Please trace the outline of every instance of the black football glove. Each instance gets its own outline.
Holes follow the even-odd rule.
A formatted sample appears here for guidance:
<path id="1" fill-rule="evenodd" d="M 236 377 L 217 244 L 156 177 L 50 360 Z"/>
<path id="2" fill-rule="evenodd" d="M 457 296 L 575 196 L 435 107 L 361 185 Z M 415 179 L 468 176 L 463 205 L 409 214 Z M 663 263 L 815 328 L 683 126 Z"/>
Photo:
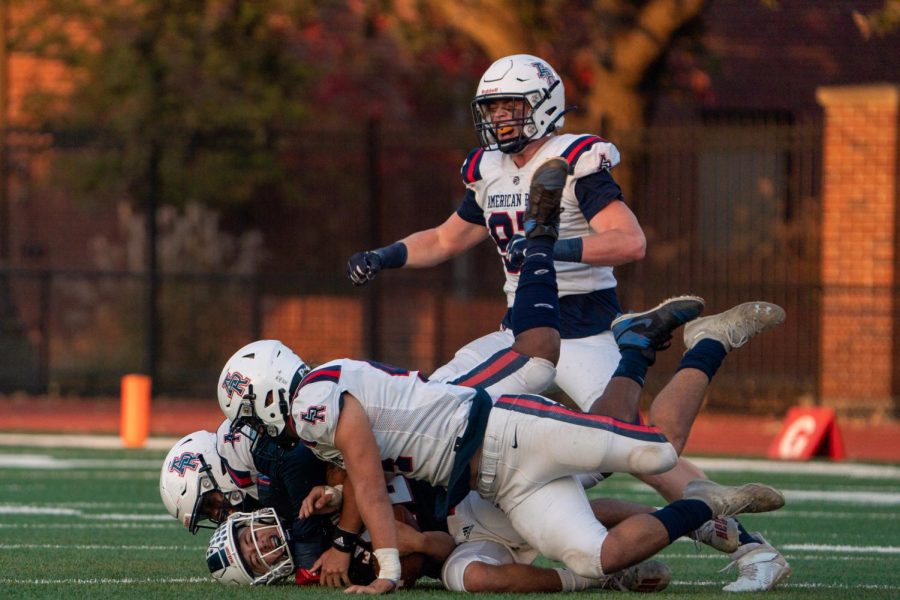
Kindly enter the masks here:
<path id="1" fill-rule="evenodd" d="M 510 239 L 506 249 L 506 259 L 509 269 L 513 271 L 518 271 L 524 263 L 525 258 L 526 238 L 523 236 L 517 234 Z"/>
<path id="2" fill-rule="evenodd" d="M 375 276 L 383 267 L 381 258 L 377 253 L 370 251 L 354 253 L 348 261 L 347 268 L 347 273 L 349 278 L 353 284 L 358 286 L 365 285 L 368 281 L 373 280 Z"/>

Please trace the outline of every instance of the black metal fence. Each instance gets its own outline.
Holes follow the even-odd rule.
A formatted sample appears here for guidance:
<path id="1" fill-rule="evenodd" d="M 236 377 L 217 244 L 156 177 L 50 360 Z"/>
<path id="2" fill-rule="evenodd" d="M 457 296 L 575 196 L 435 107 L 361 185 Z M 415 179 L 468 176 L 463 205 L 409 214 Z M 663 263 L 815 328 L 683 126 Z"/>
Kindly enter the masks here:
<path id="1" fill-rule="evenodd" d="M 147 276 L 139 272 L 14 268 L 0 269 L 0 352 L 0 391 L 115 394 L 121 374 L 145 371 L 149 327 L 159 335 L 154 386 L 157 394 L 209 397 L 224 360 L 241 344 L 264 335 L 289 340 L 310 363 L 340 356 L 368 356 L 429 371 L 451 357 L 461 344 L 496 327 L 504 310 L 499 262 L 493 249 L 486 244 L 444 266 L 430 270 L 387 272 L 363 290 L 350 287 L 342 270 L 349 252 L 391 242 L 414 230 L 438 224 L 452 212 L 463 193 L 457 174 L 465 148 L 464 135 L 423 139 L 410 131 L 371 129 L 323 137 L 320 132 L 307 136 L 308 169 L 298 174 L 298 183 L 314 201 L 283 211 L 265 234 L 283 263 L 268 261 L 261 276 L 235 276 L 163 272 L 158 276 L 158 323 L 146 323 Z M 672 294 L 690 292 L 705 296 L 709 313 L 748 299 L 766 299 L 783 305 L 789 314 L 785 328 L 729 357 L 708 400 L 718 408 L 778 412 L 802 396 L 814 396 L 818 361 L 821 126 L 756 123 L 750 125 L 647 130 L 640 139 L 620 141 L 624 162 L 615 172 L 649 238 L 646 260 L 617 269 L 624 307 L 645 308 Z M 658 389 L 681 352 L 662 353 L 647 391 Z"/>

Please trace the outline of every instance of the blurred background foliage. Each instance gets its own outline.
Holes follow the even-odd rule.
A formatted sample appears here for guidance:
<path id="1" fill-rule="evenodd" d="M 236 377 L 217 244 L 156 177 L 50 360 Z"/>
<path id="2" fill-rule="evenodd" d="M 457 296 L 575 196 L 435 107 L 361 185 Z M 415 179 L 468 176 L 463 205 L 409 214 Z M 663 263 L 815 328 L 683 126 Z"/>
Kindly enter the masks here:
<path id="1" fill-rule="evenodd" d="M 651 242 L 647 260 L 619 269 L 623 299 L 639 307 L 692 286 L 720 305 L 777 285 L 771 296 L 803 316 L 796 331 L 816 328 L 821 139 L 818 125 L 803 127 L 804 111 L 818 113 L 813 91 L 817 85 L 870 82 L 858 61 L 878 62 L 872 72 L 889 72 L 896 59 L 898 0 L 474 0 L 6 0 L 8 52 L 47 64 L 15 104 L 8 183 L 20 218 L 13 257 L 14 284 L 0 277 L 0 348 L 29 359 L 0 368 L 0 386 L 12 390 L 37 380 L 39 389 L 97 390 L 93 377 L 110 389 L 120 372 L 143 369 L 158 354 L 163 387 L 177 392 L 181 382 L 213 376 L 229 350 L 261 332 L 297 331 L 304 345 L 315 333 L 321 353 L 358 351 L 403 364 L 436 367 L 461 343 L 495 326 L 502 309 L 496 251 L 486 244 L 438 269 L 393 273 L 388 284 L 351 289 L 342 272 L 348 254 L 438 223 L 455 209 L 462 194 L 457 169 L 475 142 L 469 106 L 479 77 L 492 60 L 518 51 L 541 55 L 557 68 L 566 83 L 567 103 L 579 109 L 566 117 L 566 132 L 595 132 L 619 144 L 625 161 L 614 171 Z M 804 392 L 815 378 L 817 337 L 793 335 L 803 347 L 783 350 L 801 363 Z M 796 381 L 797 365 L 785 362 L 782 380 Z M 713 21 L 719 26 L 711 44 L 708 28 Z"/>

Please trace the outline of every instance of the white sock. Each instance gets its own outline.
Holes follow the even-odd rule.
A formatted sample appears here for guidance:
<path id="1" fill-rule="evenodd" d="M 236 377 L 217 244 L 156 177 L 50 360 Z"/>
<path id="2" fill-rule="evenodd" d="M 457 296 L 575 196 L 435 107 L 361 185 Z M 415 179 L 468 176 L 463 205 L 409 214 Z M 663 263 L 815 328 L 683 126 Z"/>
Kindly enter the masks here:
<path id="1" fill-rule="evenodd" d="M 566 592 L 571 591 L 581 591 L 591 587 L 599 586 L 601 582 L 597 579 L 587 578 L 579 575 L 565 568 L 554 568 L 560 578 L 562 586 L 562 591 Z"/>

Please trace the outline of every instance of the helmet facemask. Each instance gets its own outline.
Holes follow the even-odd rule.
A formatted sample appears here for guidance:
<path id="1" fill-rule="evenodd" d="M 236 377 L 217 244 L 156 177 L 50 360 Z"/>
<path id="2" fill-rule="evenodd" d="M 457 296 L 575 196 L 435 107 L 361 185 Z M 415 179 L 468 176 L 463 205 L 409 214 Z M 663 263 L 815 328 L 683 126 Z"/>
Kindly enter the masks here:
<path id="1" fill-rule="evenodd" d="M 207 552 L 207 564 L 214 578 L 220 582 L 243 585 L 268 585 L 280 582 L 291 575 L 296 570 L 290 550 L 290 540 L 280 520 L 272 508 L 265 508 L 252 513 L 235 513 L 215 531 L 210 541 Z"/>
<path id="2" fill-rule="evenodd" d="M 206 431 L 197 431 L 181 439 L 170 451 L 163 463 L 160 478 L 160 494 L 167 511 L 178 520 L 193 534 L 203 527 L 200 523 L 207 520 L 217 524 L 226 518 L 229 512 L 244 509 L 245 496 L 223 470 L 217 474 L 215 468 L 218 464 L 222 470 L 215 444 L 215 435 Z"/>
<path id="3" fill-rule="evenodd" d="M 487 94 L 476 98 L 472 103 L 472 111 L 476 129 L 481 146 L 487 150 L 497 150 L 509 154 L 519 153 L 529 142 L 538 137 L 538 128 L 534 121 L 533 115 L 545 99 L 539 90 L 525 94 L 514 95 L 502 94 Z M 512 117 L 496 122 L 492 119 L 490 105 L 495 102 L 513 101 Z M 518 130 L 518 135 L 514 137 L 504 137 L 504 130 L 508 128 Z"/>
<path id="4" fill-rule="evenodd" d="M 563 117 L 568 110 L 564 108 L 565 96 L 563 83 L 552 67 L 540 58 L 528 55 L 515 55 L 499 59 L 493 63 L 481 78 L 471 106 L 475 128 L 481 145 L 485 150 L 497 150 L 509 154 L 520 153 L 530 142 L 552 134 L 565 123 Z M 490 104 L 499 101 L 513 101 L 516 106 L 515 114 L 510 118 L 495 121 L 491 116 Z M 504 135 L 503 130 L 509 127 L 518 128 L 518 136 Z"/>

